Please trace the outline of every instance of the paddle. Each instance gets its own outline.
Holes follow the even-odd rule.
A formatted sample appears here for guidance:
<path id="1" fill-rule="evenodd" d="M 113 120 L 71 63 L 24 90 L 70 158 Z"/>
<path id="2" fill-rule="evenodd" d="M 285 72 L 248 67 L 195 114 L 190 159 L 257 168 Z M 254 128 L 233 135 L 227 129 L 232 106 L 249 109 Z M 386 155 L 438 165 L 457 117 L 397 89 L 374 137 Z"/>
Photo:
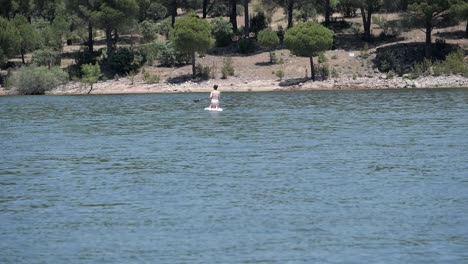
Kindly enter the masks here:
<path id="1" fill-rule="evenodd" d="M 201 99 L 194 99 L 193 101 L 197 103 L 198 102 L 202 100 L 210 99 L 208 98 L 203 98 Z"/>

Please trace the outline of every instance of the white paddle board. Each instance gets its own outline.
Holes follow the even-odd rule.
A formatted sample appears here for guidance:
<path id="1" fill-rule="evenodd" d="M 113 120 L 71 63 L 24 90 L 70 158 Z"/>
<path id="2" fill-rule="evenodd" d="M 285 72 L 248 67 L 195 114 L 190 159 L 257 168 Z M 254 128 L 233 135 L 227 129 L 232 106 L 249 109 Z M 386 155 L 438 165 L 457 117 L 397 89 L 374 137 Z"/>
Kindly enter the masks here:
<path id="1" fill-rule="evenodd" d="M 215 108 L 208 107 L 204 108 L 204 110 L 213 111 L 223 111 L 223 109 L 221 108 Z"/>

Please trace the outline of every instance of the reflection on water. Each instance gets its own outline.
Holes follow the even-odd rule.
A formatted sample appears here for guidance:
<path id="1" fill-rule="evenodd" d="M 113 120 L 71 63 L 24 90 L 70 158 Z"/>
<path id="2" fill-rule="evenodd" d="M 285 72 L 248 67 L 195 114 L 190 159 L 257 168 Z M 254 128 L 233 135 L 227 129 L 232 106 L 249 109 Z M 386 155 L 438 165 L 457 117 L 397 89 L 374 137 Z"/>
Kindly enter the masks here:
<path id="1" fill-rule="evenodd" d="M 204 102 L 194 102 L 201 94 L 49 97 L 0 97 L 0 263 L 463 263 L 468 261 L 468 90 L 391 90 L 300 93 L 261 93 L 225 94 L 221 103 L 225 111 L 220 113 L 204 111 Z"/>

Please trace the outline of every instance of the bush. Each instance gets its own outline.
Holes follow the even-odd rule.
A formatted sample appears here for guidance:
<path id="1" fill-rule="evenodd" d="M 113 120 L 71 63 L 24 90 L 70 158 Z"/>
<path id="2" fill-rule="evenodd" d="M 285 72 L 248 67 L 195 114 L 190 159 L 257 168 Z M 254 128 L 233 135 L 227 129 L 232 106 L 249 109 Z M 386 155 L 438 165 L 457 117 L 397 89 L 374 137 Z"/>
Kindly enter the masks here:
<path id="1" fill-rule="evenodd" d="M 280 69 L 276 71 L 275 74 L 281 81 L 284 77 L 285 75 L 285 74 L 283 70 L 281 69 Z"/>
<path id="2" fill-rule="evenodd" d="M 207 66 L 205 66 L 199 63 L 198 65 L 197 63 L 196 70 L 197 76 L 205 80 L 208 80 L 212 75 L 212 71 L 211 67 Z"/>
<path id="3" fill-rule="evenodd" d="M 332 68 L 331 75 L 332 78 L 338 78 L 339 76 L 339 75 L 336 69 L 334 68 Z"/>
<path id="4" fill-rule="evenodd" d="M 146 64 L 151 65 L 153 65 L 154 61 L 157 60 L 163 45 L 165 45 L 165 42 L 160 41 L 157 41 L 153 42 L 141 45 L 138 47 L 139 51 L 145 59 L 146 60 Z"/>
<path id="5" fill-rule="evenodd" d="M 165 36 L 168 36 L 170 31 L 172 28 L 172 21 L 170 17 L 163 20 L 162 20 L 155 25 L 157 26 L 155 26 L 158 33 Z"/>
<path id="6" fill-rule="evenodd" d="M 99 58 L 102 54 L 102 50 L 95 51 L 91 53 L 87 47 L 74 53 L 73 56 L 76 64 L 81 67 L 84 64 L 94 64 L 97 62 L 97 58 Z"/>
<path id="7" fill-rule="evenodd" d="M 458 49 L 458 50 L 448 55 L 444 61 L 436 63 L 433 67 L 434 69 L 434 74 L 439 75 L 446 75 L 457 74 L 465 76 L 465 77 L 468 76 L 468 64 L 465 60 L 464 57 L 465 55 L 463 50 L 462 49 Z"/>
<path id="8" fill-rule="evenodd" d="M 60 66 L 61 62 L 61 56 L 59 52 L 49 49 L 46 49 L 42 50 L 37 50 L 33 52 L 32 58 L 32 62 L 37 66 L 46 66 L 50 68 L 53 66 Z"/>
<path id="9" fill-rule="evenodd" d="M 63 70 L 58 67 L 53 67 L 49 70 L 47 67 L 41 66 L 31 66 L 27 67 L 22 67 L 19 71 L 14 73 L 11 78 L 11 84 L 16 87 L 19 94 L 26 95 L 36 95 L 43 94 L 47 91 L 67 82 L 67 74 Z"/>
<path id="10" fill-rule="evenodd" d="M 256 33 L 256 34 L 261 31 L 267 28 L 268 26 L 267 18 L 263 12 L 261 12 L 256 15 L 250 18 L 250 31 Z"/>
<path id="11" fill-rule="evenodd" d="M 327 80 L 329 78 L 330 74 L 329 66 L 326 64 L 325 63 L 322 67 L 318 66 L 318 72 L 322 79 L 323 80 Z"/>
<path id="12" fill-rule="evenodd" d="M 255 49 L 255 44 L 253 40 L 249 38 L 241 38 L 239 41 L 238 45 L 239 49 L 239 52 L 243 54 L 247 54 L 252 53 Z"/>
<path id="13" fill-rule="evenodd" d="M 161 66 L 168 67 L 172 67 L 176 65 L 183 65 L 191 63 L 191 58 L 190 54 L 183 53 L 179 52 L 176 51 L 172 43 L 170 42 L 165 42 L 165 43 L 157 47 L 161 50 L 158 51 L 158 55 L 157 57 Z"/>
<path id="14" fill-rule="evenodd" d="M 222 70 L 222 79 L 226 79 L 228 75 L 229 76 L 234 76 L 235 72 L 233 65 L 233 61 L 231 57 L 227 57 L 223 59 L 223 66 L 221 72 Z"/>
<path id="15" fill-rule="evenodd" d="M 321 53 L 319 53 L 318 59 L 318 63 L 324 63 L 328 61 L 327 57 L 325 55 L 322 51 Z"/>
<path id="16" fill-rule="evenodd" d="M 127 74 L 131 72 L 135 72 L 144 64 L 145 60 L 141 53 L 137 50 L 132 49 L 124 47 L 125 48 L 118 48 L 115 52 L 111 58 L 109 62 L 110 67 L 116 72 L 119 73 Z"/>
<path id="17" fill-rule="evenodd" d="M 143 41 L 145 42 L 149 42 L 157 39 L 158 37 L 159 31 L 158 24 L 152 22 L 147 20 L 143 21 L 139 24 L 140 31 L 143 37 Z"/>
<path id="18" fill-rule="evenodd" d="M 233 34 L 232 25 L 227 21 L 222 18 L 216 18 L 211 21 L 212 31 L 212 33 L 215 38 L 216 42 L 215 43 L 217 47 L 221 47 L 228 46 L 231 42 Z"/>
<path id="19" fill-rule="evenodd" d="M 145 83 L 150 84 L 159 83 L 160 81 L 160 76 L 157 74 L 152 74 L 149 72 L 144 72 L 143 75 L 143 79 Z"/>

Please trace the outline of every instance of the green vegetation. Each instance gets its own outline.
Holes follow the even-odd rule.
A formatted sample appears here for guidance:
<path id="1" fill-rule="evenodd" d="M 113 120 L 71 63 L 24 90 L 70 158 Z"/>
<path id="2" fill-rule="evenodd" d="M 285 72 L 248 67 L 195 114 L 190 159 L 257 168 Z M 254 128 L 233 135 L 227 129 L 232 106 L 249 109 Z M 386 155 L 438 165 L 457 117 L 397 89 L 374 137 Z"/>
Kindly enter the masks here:
<path id="1" fill-rule="evenodd" d="M 407 0 L 403 1 L 379 0 L 263 0 L 256 2 L 245 0 L 204 1 L 148 0 L 0 0 L 0 67 L 3 76 L 10 75 L 9 81 L 23 94 L 41 94 L 51 87 L 42 87 L 42 83 L 52 83 L 64 74 L 57 66 L 67 70 L 68 78 L 88 83 L 89 75 L 96 74 L 104 79 L 116 76 L 128 76 L 132 81 L 143 65 L 147 67 L 178 67 L 192 63 L 192 78 L 216 78 L 216 65 L 208 66 L 196 63 L 197 56 L 228 56 L 219 71 L 222 78 L 235 75 L 231 56 L 256 54 L 261 51 L 260 46 L 269 51 L 270 63 L 282 63 L 285 55 L 280 56 L 274 53 L 274 49 L 286 47 L 295 55 L 310 58 L 311 78 L 338 77 L 339 64 L 345 62 L 344 58 L 333 63 L 333 68 L 323 64 L 330 60 L 338 60 L 336 53 L 326 57 L 324 52 L 332 48 L 348 50 L 359 53 L 357 67 L 377 66 L 380 71 L 387 72 L 387 76 L 409 74 L 413 76 L 459 74 L 467 76 L 466 61 L 462 56 L 462 51 L 456 51 L 455 39 L 468 36 L 468 0 Z M 145 83 L 155 83 L 160 81 L 160 76 L 150 71 L 141 73 Z M 418 28 L 425 32 L 425 45 L 416 44 Z M 272 14 L 282 8 L 286 16 L 286 21 L 278 21 Z M 411 30 L 404 36 L 406 45 L 388 43 L 400 40 L 399 35 L 402 30 Z M 372 23 L 378 26 L 380 34 L 377 38 L 372 35 Z M 245 14 L 242 28 L 238 27 L 237 23 L 239 14 Z M 445 30 L 463 22 L 464 34 L 459 34 L 459 27 Z M 314 65 L 314 56 L 318 56 L 318 67 Z M 357 15 L 362 17 L 353 20 L 347 19 Z M 33 77 L 39 80 L 36 86 L 33 81 Z M 353 74 L 348 71 L 340 74 Z"/>
<path id="2" fill-rule="evenodd" d="M 315 82 L 315 72 L 313 62 L 313 56 L 315 56 L 320 52 L 328 50 L 332 47 L 334 33 L 330 30 L 319 24 L 312 22 L 298 24 L 287 31 L 286 32 L 284 40 L 287 48 L 291 50 L 292 53 L 296 55 L 310 58 L 311 70 L 311 77 Z"/>
<path id="3" fill-rule="evenodd" d="M 56 87 L 66 82 L 68 77 L 64 71 L 57 67 L 53 67 L 49 69 L 43 66 L 37 67 L 39 66 L 31 66 L 23 67 L 12 76 L 11 75 L 11 80 L 8 80 L 13 86 L 17 88 L 19 94 L 28 95 L 36 95 L 43 94 L 47 91 Z"/>
<path id="4" fill-rule="evenodd" d="M 83 74 L 81 81 L 82 82 L 90 85 L 90 90 L 88 91 L 88 95 L 92 90 L 93 86 L 99 79 L 101 75 L 100 65 L 96 64 L 84 64 L 81 69 Z"/>
<path id="5" fill-rule="evenodd" d="M 271 30 L 267 29 L 265 30 L 260 31 L 257 38 L 260 45 L 265 47 L 268 48 L 270 56 L 270 63 L 274 63 L 273 49 L 275 49 L 279 44 L 279 39 L 277 34 Z"/>
<path id="6" fill-rule="evenodd" d="M 180 51 L 184 53 L 190 54 L 192 62 L 192 77 L 195 78 L 196 76 L 196 66 L 195 68 L 196 57 L 195 53 L 197 52 L 203 54 L 207 52 L 210 47 L 214 44 L 214 40 L 211 35 L 211 28 L 209 23 L 205 20 L 200 19 L 196 17 L 191 16 L 187 16 L 176 21 L 173 29 L 171 32 L 171 39 L 173 42 L 176 50 Z"/>
<path id="7" fill-rule="evenodd" d="M 233 35 L 233 31 L 230 23 L 222 18 L 218 17 L 220 18 L 216 18 L 211 21 L 212 30 L 212 34 L 215 38 L 217 47 L 223 47 L 228 46 L 231 42 L 232 37 Z"/>
<path id="8" fill-rule="evenodd" d="M 234 76 L 235 72 L 233 64 L 233 61 L 231 57 L 227 57 L 223 59 L 223 66 L 221 71 L 222 75 L 222 79 L 226 79 L 229 76 Z"/>

